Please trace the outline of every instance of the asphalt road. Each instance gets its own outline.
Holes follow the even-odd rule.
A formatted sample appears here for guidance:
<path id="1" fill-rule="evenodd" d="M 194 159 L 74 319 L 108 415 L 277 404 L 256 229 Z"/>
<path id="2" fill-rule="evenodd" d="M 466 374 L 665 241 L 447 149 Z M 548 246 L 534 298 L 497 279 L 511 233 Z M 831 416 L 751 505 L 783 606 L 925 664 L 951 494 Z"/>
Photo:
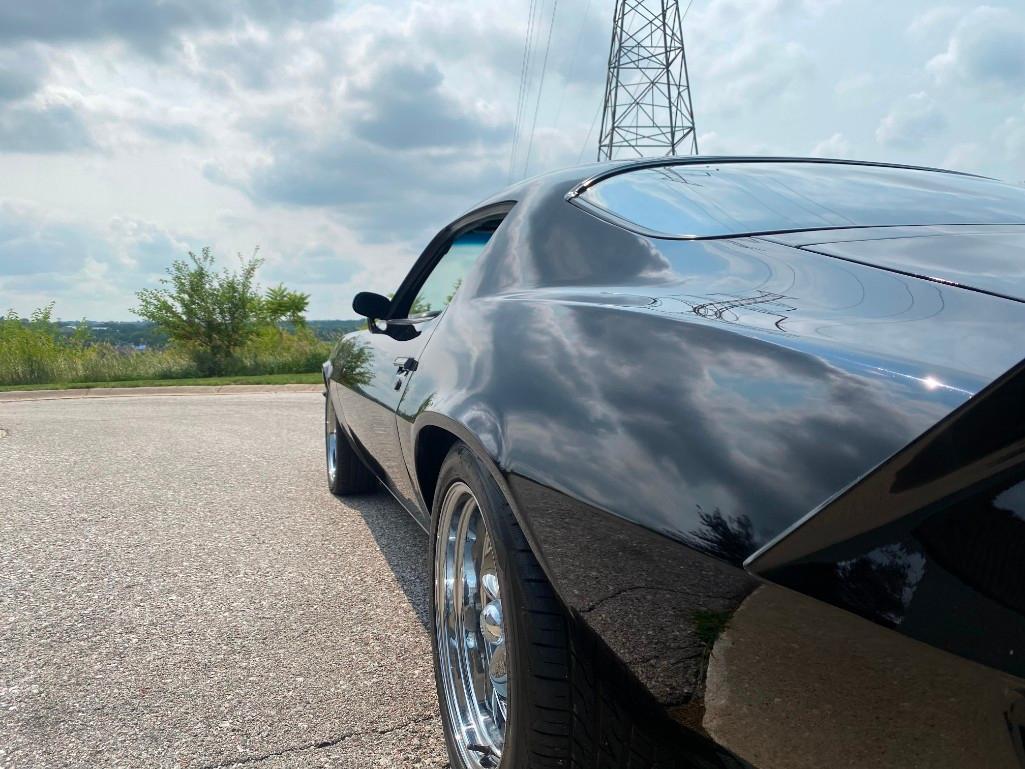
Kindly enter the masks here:
<path id="1" fill-rule="evenodd" d="M 327 492 L 322 470 L 322 396 L 314 393 L 265 394 L 61 400 L 0 404 L 0 767 L 252 767 L 258 769 L 313 767 L 443 766 L 446 762 L 437 713 L 426 619 L 425 535 L 384 492 L 342 503 Z"/>

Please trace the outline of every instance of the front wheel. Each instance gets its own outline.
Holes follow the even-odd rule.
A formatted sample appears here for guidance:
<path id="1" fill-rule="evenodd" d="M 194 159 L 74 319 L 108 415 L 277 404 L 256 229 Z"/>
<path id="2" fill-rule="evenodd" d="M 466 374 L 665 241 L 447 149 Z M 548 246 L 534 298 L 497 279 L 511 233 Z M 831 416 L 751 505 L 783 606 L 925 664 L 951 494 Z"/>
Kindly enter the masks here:
<path id="1" fill-rule="evenodd" d="M 342 430 L 332 405 L 330 395 L 325 392 L 325 451 L 327 480 L 330 492 L 336 495 L 346 495 L 362 493 L 372 490 L 376 485 L 374 476 L 355 452 Z"/>

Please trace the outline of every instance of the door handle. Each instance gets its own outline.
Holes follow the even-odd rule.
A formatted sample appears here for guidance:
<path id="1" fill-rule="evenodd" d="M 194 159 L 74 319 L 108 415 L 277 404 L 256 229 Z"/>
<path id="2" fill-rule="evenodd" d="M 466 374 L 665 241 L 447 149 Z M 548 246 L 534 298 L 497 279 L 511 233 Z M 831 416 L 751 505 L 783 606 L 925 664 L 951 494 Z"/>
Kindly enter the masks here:
<path id="1" fill-rule="evenodd" d="M 416 359 L 411 357 L 399 356 L 394 359 L 394 363 L 397 368 L 396 376 L 394 384 L 394 390 L 398 391 L 401 387 L 404 380 L 403 375 L 414 371 L 418 368 L 418 363 Z"/>
<path id="2" fill-rule="evenodd" d="M 399 356 L 394 359 L 394 363 L 398 368 L 400 373 L 411 372 L 416 371 L 418 367 L 418 363 L 416 359 L 411 357 Z"/>

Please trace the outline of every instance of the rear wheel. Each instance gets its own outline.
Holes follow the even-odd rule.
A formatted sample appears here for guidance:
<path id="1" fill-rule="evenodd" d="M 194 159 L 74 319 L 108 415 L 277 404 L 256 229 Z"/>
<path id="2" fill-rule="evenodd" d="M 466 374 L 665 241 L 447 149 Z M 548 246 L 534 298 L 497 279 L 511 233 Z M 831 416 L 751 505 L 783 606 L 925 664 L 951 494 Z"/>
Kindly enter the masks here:
<path id="1" fill-rule="evenodd" d="M 473 767 L 496 766 L 504 751 L 510 701 L 507 656 L 508 643 L 502 606 L 502 580 L 495 552 L 495 544 L 475 494 L 465 481 L 457 480 L 448 487 L 441 503 L 436 554 L 436 622 L 437 647 L 440 658 L 438 685 L 452 733 L 460 737 L 453 745 L 463 765 Z"/>
<path id="2" fill-rule="evenodd" d="M 372 490 L 376 484 L 376 480 L 371 472 L 356 454 L 339 423 L 329 395 L 325 399 L 325 446 L 326 468 L 329 490 L 336 495 L 346 495 L 362 493 Z"/>
<path id="3" fill-rule="evenodd" d="M 456 443 L 441 466 L 432 512 L 431 561 L 433 587 L 431 598 L 435 671 L 444 733 L 453 769 L 547 769 L 557 767 L 705 767 L 738 766 L 715 756 L 702 739 L 671 722 L 598 639 L 577 624 L 562 605 L 535 558 L 512 511 L 493 479 L 465 445 Z"/>
<path id="4" fill-rule="evenodd" d="M 440 469 L 432 518 L 432 615 L 434 623 L 435 672 L 445 734 L 453 769 L 493 769 L 497 767 L 527 767 L 530 750 L 541 750 L 545 737 L 538 732 L 546 716 L 539 707 L 545 695 L 533 679 L 546 668 L 534 644 L 544 636 L 546 619 L 562 623 L 562 614 L 550 615 L 555 606 L 511 510 L 494 483 L 464 444 L 455 444 Z M 561 675 L 565 671 L 552 669 L 546 672 Z M 539 586 L 542 595 L 531 594 Z"/>

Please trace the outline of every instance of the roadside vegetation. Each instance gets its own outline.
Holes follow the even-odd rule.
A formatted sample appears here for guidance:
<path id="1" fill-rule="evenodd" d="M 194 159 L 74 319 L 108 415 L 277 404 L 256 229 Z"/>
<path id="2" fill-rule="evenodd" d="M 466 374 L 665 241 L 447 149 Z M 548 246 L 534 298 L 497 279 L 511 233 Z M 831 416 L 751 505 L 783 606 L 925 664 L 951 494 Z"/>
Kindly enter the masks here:
<path id="1" fill-rule="evenodd" d="M 72 320 L 58 319 L 56 323 L 58 332 L 63 338 L 69 338 L 83 325 L 87 327 L 91 340 L 95 343 L 107 343 L 120 348 L 164 348 L 169 342 L 168 336 L 150 321 L 140 319 L 124 321 Z M 307 319 L 306 326 L 322 341 L 334 342 L 343 335 L 367 326 L 365 320 L 322 320 Z"/>
<path id="2" fill-rule="evenodd" d="M 86 389 L 118 387 L 124 388 L 175 386 L 206 386 L 251 385 L 306 384 L 322 384 L 322 375 L 320 371 L 305 373 L 259 375 L 172 379 L 76 382 L 6 385 L 0 385 L 0 392 L 16 391 Z"/>
<path id="3" fill-rule="evenodd" d="M 308 381 L 308 374 L 317 374 L 336 341 L 323 339 L 310 328 L 305 318 L 310 296 L 279 285 L 263 291 L 254 281 L 261 262 L 257 257 L 242 259 L 238 270 L 217 270 L 209 248 L 173 263 L 158 288 L 138 291 L 135 313 L 152 324 L 152 337 L 166 343 L 142 349 L 98 340 L 84 321 L 69 333 L 53 320 L 54 304 L 36 310 L 26 319 L 11 311 L 0 317 L 0 386 L 7 390 L 21 385 L 96 386 L 141 382 L 151 385 L 162 380 L 203 379 L 196 383 L 227 384 L 224 378 L 276 375 L 290 381 Z"/>

